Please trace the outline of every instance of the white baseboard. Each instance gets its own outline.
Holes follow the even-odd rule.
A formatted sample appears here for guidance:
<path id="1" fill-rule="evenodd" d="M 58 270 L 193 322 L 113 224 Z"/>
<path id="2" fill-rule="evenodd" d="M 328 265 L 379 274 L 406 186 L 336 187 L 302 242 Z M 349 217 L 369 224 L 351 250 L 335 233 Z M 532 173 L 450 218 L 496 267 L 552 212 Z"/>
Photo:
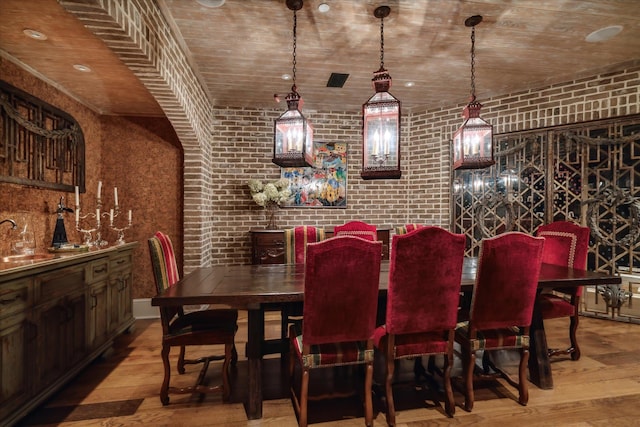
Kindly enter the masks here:
<path id="1" fill-rule="evenodd" d="M 151 298 L 143 298 L 139 299 L 133 299 L 133 314 L 134 318 L 139 319 L 151 319 L 160 317 L 158 308 L 151 305 Z"/>

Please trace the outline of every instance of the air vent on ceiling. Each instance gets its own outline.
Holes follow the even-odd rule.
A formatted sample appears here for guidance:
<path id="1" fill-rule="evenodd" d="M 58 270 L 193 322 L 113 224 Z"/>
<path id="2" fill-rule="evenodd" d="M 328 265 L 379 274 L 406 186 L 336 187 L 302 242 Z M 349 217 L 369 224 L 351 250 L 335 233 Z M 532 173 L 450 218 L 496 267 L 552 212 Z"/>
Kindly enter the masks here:
<path id="1" fill-rule="evenodd" d="M 331 73 L 331 74 L 328 81 L 326 86 L 329 87 L 339 87 L 339 88 L 343 87 L 346 81 L 349 76 L 349 74 L 336 73 Z"/>

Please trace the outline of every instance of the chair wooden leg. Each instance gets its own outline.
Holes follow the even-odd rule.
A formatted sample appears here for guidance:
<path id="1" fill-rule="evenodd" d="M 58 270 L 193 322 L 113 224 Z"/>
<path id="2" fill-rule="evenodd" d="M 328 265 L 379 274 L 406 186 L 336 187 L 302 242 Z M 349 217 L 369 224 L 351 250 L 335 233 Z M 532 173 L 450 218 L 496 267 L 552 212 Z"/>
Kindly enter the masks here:
<path id="1" fill-rule="evenodd" d="M 451 371 L 453 363 L 453 350 L 451 349 L 445 357 L 444 360 L 444 374 L 443 379 L 445 391 L 445 410 L 448 416 L 453 417 L 455 413 L 455 404 L 451 382 Z"/>
<path id="2" fill-rule="evenodd" d="M 466 392 L 465 393 L 465 410 L 471 412 L 473 408 L 474 402 L 474 396 L 473 381 L 475 362 L 475 351 L 468 349 L 463 349 L 463 368 L 464 384 Z"/>
<path id="3" fill-rule="evenodd" d="M 570 352 L 572 360 L 576 361 L 580 359 L 580 349 L 577 341 L 576 334 L 579 322 L 579 315 L 577 314 L 570 318 L 570 337 L 571 347 Z"/>
<path id="4" fill-rule="evenodd" d="M 231 353 L 231 360 L 230 362 L 232 366 L 236 366 L 237 364 L 238 359 L 238 355 L 235 343 L 235 341 L 233 342 Z"/>
<path id="5" fill-rule="evenodd" d="M 366 364 L 365 388 L 364 392 L 365 404 L 365 423 L 367 427 L 372 427 L 373 423 L 373 411 L 372 396 L 373 374 L 373 361 L 371 361 Z"/>
<path id="6" fill-rule="evenodd" d="M 519 392 L 519 403 L 524 406 L 526 406 L 528 402 L 528 388 L 527 371 L 529 356 L 529 349 L 524 347 L 520 349 L 521 357 L 519 367 L 519 380 L 518 384 Z"/>
<path id="7" fill-rule="evenodd" d="M 177 369 L 179 374 L 184 374 L 185 372 L 185 346 L 181 346 L 180 348 L 180 352 L 178 360 Z"/>
<path id="8" fill-rule="evenodd" d="M 387 405 L 387 411 L 386 418 L 388 426 L 395 426 L 395 407 L 393 397 L 392 383 L 395 367 L 395 362 L 392 351 L 386 350 L 385 352 L 386 358 L 385 363 L 386 367 L 385 386 L 385 393 Z M 416 377 L 416 382 L 418 379 Z"/>
<path id="9" fill-rule="evenodd" d="M 169 358 L 170 346 L 163 345 L 161 352 L 161 356 L 163 361 L 164 369 L 164 377 L 160 392 L 160 399 L 163 405 L 168 405 L 169 401 L 168 391 L 169 387 L 170 377 L 170 367 Z"/>
<path id="10" fill-rule="evenodd" d="M 229 377 L 229 370 L 233 359 L 233 355 L 235 348 L 235 344 L 225 344 L 225 356 L 222 367 L 223 393 L 223 401 L 225 402 L 229 401 L 231 390 L 230 382 Z"/>
<path id="11" fill-rule="evenodd" d="M 299 427 L 307 427 L 308 403 L 308 395 L 309 373 L 309 369 L 304 367 L 303 366 L 302 372 L 302 376 L 300 396 L 300 402 Z"/>

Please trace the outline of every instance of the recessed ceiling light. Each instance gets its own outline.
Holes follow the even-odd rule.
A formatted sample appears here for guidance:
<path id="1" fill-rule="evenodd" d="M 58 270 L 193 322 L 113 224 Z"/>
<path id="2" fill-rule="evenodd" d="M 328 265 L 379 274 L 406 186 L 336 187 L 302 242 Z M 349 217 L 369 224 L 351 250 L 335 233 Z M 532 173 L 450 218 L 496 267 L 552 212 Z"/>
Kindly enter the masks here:
<path id="1" fill-rule="evenodd" d="M 322 3 L 318 6 L 318 10 L 322 13 L 325 13 L 329 11 L 330 10 L 330 6 L 326 3 Z"/>
<path id="2" fill-rule="evenodd" d="M 198 3 L 203 6 L 211 8 L 215 8 L 220 7 L 225 3 L 225 0 L 197 0 L 197 4 Z"/>
<path id="3" fill-rule="evenodd" d="M 29 37 L 36 40 L 47 40 L 48 37 L 43 33 L 40 32 L 32 29 L 25 29 L 24 28 L 23 33 Z"/>
<path id="4" fill-rule="evenodd" d="M 403 86 L 408 87 L 412 87 L 416 84 L 414 82 L 410 81 L 403 84 L 405 85 Z"/>
<path id="5" fill-rule="evenodd" d="M 282 80 L 290 80 L 292 78 L 291 75 L 287 74 L 283 74 L 281 77 Z"/>
<path id="6" fill-rule="evenodd" d="M 620 25 L 614 25 L 612 26 L 604 27 L 594 31 L 585 37 L 586 42 L 600 42 L 608 40 L 614 37 L 622 31 L 623 27 Z"/>
<path id="7" fill-rule="evenodd" d="M 91 68 L 85 65 L 79 64 L 74 64 L 73 67 L 75 69 L 82 72 L 90 72 L 92 71 Z"/>

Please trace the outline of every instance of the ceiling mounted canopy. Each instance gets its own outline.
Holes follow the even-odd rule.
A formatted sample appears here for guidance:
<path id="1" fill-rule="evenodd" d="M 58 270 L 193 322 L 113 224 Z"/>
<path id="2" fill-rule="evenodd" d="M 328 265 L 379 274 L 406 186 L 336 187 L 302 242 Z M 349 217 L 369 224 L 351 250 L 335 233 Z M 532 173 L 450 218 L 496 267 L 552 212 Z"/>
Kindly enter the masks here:
<path id="1" fill-rule="evenodd" d="M 384 67 L 384 18 L 390 14 L 390 6 L 380 6 L 374 10 L 374 16 L 380 19 L 380 68 L 375 72 L 372 81 L 376 93 L 363 105 L 363 168 L 360 175 L 364 179 L 397 179 L 401 177 L 400 162 L 400 101 L 388 92 L 392 82 L 391 76 Z"/>
<path id="2" fill-rule="evenodd" d="M 482 22 L 482 16 L 477 15 L 469 17 L 465 21 L 465 26 L 472 28 L 471 37 L 471 94 L 469 104 L 464 108 L 463 113 L 464 121 L 461 127 L 454 133 L 453 142 L 453 169 L 480 169 L 488 167 L 495 163 L 493 156 L 492 125 L 484 120 L 480 116 L 480 112 L 482 105 L 476 100 L 475 87 L 475 26 Z"/>
<path id="3" fill-rule="evenodd" d="M 274 152 L 272 162 L 282 167 L 298 167 L 313 166 L 313 129 L 308 119 L 301 113 L 302 102 L 301 95 L 297 92 L 296 79 L 296 73 L 297 11 L 303 7 L 303 0 L 286 0 L 287 8 L 293 11 L 293 61 L 292 76 L 293 84 L 290 92 L 286 97 L 287 111 L 276 119 L 274 125 Z"/>

